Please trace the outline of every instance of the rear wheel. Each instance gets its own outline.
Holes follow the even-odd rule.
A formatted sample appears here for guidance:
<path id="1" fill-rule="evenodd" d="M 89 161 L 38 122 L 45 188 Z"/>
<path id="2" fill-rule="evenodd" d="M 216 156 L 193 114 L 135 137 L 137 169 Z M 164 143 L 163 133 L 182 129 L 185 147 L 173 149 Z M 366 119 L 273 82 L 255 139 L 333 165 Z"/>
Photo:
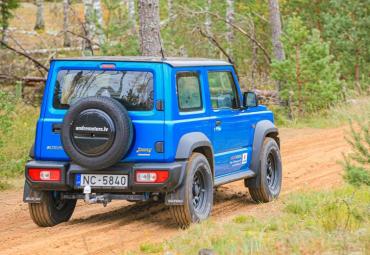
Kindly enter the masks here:
<path id="1" fill-rule="evenodd" d="M 62 199 L 60 192 L 44 191 L 42 195 L 41 203 L 29 203 L 29 210 L 31 217 L 35 224 L 41 227 L 51 227 L 63 222 L 65 222 L 69 220 L 73 213 L 76 205 L 76 200 L 70 200 Z"/>
<path id="2" fill-rule="evenodd" d="M 205 156 L 199 153 L 193 153 L 187 165 L 185 179 L 183 185 L 185 185 L 185 193 L 184 204 L 182 205 L 171 206 L 170 209 L 171 213 L 180 227 L 185 228 L 189 226 L 192 223 L 198 222 L 208 218 L 211 212 L 213 204 L 213 182 L 212 173 L 208 162 Z"/>
<path id="3" fill-rule="evenodd" d="M 247 182 L 250 194 L 253 200 L 257 202 L 269 202 L 275 199 L 279 196 L 281 188 L 282 176 L 282 166 L 279 148 L 275 140 L 267 136 L 264 141 L 263 146 L 260 153 L 260 168 L 259 175 L 253 179 L 247 180 Z"/>

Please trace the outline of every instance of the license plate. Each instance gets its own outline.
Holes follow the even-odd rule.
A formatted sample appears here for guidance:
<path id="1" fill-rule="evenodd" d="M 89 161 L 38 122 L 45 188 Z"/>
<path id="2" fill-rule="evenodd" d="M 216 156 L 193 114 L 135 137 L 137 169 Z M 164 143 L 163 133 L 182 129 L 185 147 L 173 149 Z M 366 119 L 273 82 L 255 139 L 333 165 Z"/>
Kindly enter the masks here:
<path id="1" fill-rule="evenodd" d="M 113 175 L 91 174 L 76 174 L 75 182 L 76 186 L 83 187 L 87 186 L 96 187 L 127 187 L 128 180 L 128 176 L 126 175 Z"/>

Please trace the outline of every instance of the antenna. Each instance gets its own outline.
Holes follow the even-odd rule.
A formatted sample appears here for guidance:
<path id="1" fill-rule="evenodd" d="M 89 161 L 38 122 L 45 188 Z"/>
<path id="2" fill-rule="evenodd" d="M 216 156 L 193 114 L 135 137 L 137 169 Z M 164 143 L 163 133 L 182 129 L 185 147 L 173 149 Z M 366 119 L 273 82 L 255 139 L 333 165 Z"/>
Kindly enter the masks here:
<path id="1" fill-rule="evenodd" d="M 160 50 L 162 58 L 162 60 L 164 60 L 167 58 L 165 56 L 163 47 L 161 38 L 160 34 L 160 30 L 159 29 L 158 33 L 157 33 L 160 45 Z"/>

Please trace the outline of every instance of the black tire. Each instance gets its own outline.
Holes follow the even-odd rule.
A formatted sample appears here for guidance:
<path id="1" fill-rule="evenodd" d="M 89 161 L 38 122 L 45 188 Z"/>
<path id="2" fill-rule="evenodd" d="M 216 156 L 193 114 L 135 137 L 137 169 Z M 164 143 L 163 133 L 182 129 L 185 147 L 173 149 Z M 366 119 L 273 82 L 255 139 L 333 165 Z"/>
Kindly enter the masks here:
<path id="1" fill-rule="evenodd" d="M 127 111 L 122 104 L 113 99 L 106 97 L 88 97 L 80 100 L 71 106 L 64 118 L 61 130 L 61 137 L 63 148 L 72 161 L 86 168 L 96 170 L 103 169 L 112 166 L 123 158 L 128 152 L 131 146 L 133 138 L 133 127 Z M 94 128 L 93 131 L 80 128 Z"/>
<path id="2" fill-rule="evenodd" d="M 259 175 L 252 179 L 247 180 L 247 182 L 250 194 L 253 200 L 257 202 L 269 202 L 275 199 L 279 196 L 281 188 L 282 176 L 282 166 L 280 152 L 279 147 L 274 138 L 266 137 L 263 144 L 262 148 L 260 152 L 260 166 Z"/>
<path id="3" fill-rule="evenodd" d="M 199 153 L 193 153 L 188 162 L 186 169 L 186 173 L 183 185 L 185 185 L 185 190 L 184 205 L 179 205 L 171 206 L 170 211 L 177 223 L 182 228 L 186 228 L 192 223 L 196 223 L 208 218 L 211 212 L 213 204 L 213 181 L 211 169 L 209 163 L 204 155 Z"/>
<path id="4" fill-rule="evenodd" d="M 68 221 L 71 217 L 74 211 L 76 204 L 76 200 L 64 200 L 60 199 L 60 192 L 44 191 L 42 195 L 42 199 L 40 203 L 29 203 L 29 209 L 30 215 L 35 224 L 41 227 L 51 227 L 56 225 L 60 223 Z"/>

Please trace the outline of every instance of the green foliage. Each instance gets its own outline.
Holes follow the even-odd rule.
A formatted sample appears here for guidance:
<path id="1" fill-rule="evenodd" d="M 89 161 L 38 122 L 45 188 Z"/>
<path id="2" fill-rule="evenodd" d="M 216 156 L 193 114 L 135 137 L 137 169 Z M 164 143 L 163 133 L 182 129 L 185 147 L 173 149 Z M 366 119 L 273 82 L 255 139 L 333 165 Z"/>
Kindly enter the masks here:
<path id="1" fill-rule="evenodd" d="M 356 188 L 352 186 L 348 186 L 333 191 L 300 193 L 282 199 L 284 207 L 282 211 L 262 218 L 248 215 L 240 215 L 225 222 L 217 222 L 210 220 L 192 226 L 182 234 L 170 240 L 163 243 L 163 251 L 178 254 L 197 254 L 200 249 L 210 248 L 217 254 L 277 254 L 311 254 L 364 253 L 369 246 L 370 228 L 370 216 L 369 212 L 370 196 L 370 187 L 364 187 Z"/>
<path id="2" fill-rule="evenodd" d="M 340 70 L 341 78 L 349 82 L 356 79 L 356 70 L 357 68 L 359 83 L 361 80 L 361 89 L 365 91 L 369 89 L 369 76 L 367 75 L 370 70 L 369 59 L 370 49 L 370 39 L 369 34 L 370 20 L 368 17 L 369 13 L 370 1 L 366 0 L 349 1 L 343 0 L 318 1 L 306 0 L 290 0 L 282 2 L 282 10 L 283 16 L 289 16 L 293 13 L 298 13 L 306 26 L 310 28 L 316 28 L 321 32 L 323 39 L 330 44 L 330 51 L 340 66 Z"/>
<path id="3" fill-rule="evenodd" d="M 347 139 L 352 148 L 352 153 L 345 157 L 344 166 L 345 172 L 346 172 L 344 177 L 347 182 L 355 186 L 364 185 L 370 186 L 370 128 L 370 117 L 363 122 L 356 122 L 356 126 L 359 130 L 355 129 L 354 125 L 351 122 L 351 137 Z"/>
<path id="4" fill-rule="evenodd" d="M 323 33 L 325 38 L 330 41 L 333 53 L 340 62 L 341 74 L 347 79 L 356 79 L 363 80 L 362 89 L 368 89 L 369 84 L 370 60 L 370 38 L 369 33 L 370 21 L 369 16 L 370 0 L 359 0 L 355 1 L 337 0 L 331 0 L 329 8 L 324 17 L 325 25 Z"/>
<path id="5" fill-rule="evenodd" d="M 1 133 L 0 140 L 0 148 L 3 146 L 4 142 L 3 140 L 10 131 L 11 130 L 12 122 L 11 114 L 14 110 L 14 98 L 4 92 L 0 91 L 0 129 Z M 1 160 L 1 156 L 0 154 L 0 158 Z"/>
<path id="6" fill-rule="evenodd" d="M 7 29 L 9 25 L 9 20 L 12 16 L 13 18 L 13 10 L 17 8 L 19 5 L 19 0 L 2 0 L 4 1 L 0 1 L 0 16 L 1 14 L 0 21 L 0 25 L 2 29 L 3 30 Z"/>
<path id="7" fill-rule="evenodd" d="M 106 39 L 104 45 L 101 46 L 101 55 L 140 55 L 137 34 L 133 25 L 131 21 L 129 20 L 127 10 L 120 0 L 103 0 L 105 8 L 106 18 L 106 23 L 103 29 Z M 123 31 L 128 31 L 124 36 Z"/>
<path id="8" fill-rule="evenodd" d="M 28 152 L 34 140 L 35 128 L 36 121 L 38 114 L 38 109 L 35 108 L 16 101 L 13 97 L 6 94 L 0 91 L 0 134 L 1 132 L 0 141 L 0 190 L 9 187 L 9 182 L 12 178 L 20 176 L 23 172 L 25 163 L 28 158 Z"/>
<path id="9" fill-rule="evenodd" d="M 281 93 L 281 98 L 290 102 L 293 116 L 303 115 L 303 111 L 306 113 L 315 112 L 319 110 L 327 108 L 341 97 L 341 85 L 339 80 L 338 65 L 333 59 L 329 52 L 329 47 L 328 43 L 322 41 L 319 31 L 315 29 L 310 31 L 303 23 L 302 19 L 296 16 L 294 16 L 288 19 L 285 29 L 285 33 L 283 37 L 283 42 L 286 54 L 286 60 L 280 62 L 274 61 L 272 65 L 273 70 L 272 77 L 283 82 Z"/>
<path id="10" fill-rule="evenodd" d="M 144 243 L 140 245 L 140 251 L 145 254 L 155 254 L 162 253 L 163 251 L 163 245 L 160 243 Z"/>

